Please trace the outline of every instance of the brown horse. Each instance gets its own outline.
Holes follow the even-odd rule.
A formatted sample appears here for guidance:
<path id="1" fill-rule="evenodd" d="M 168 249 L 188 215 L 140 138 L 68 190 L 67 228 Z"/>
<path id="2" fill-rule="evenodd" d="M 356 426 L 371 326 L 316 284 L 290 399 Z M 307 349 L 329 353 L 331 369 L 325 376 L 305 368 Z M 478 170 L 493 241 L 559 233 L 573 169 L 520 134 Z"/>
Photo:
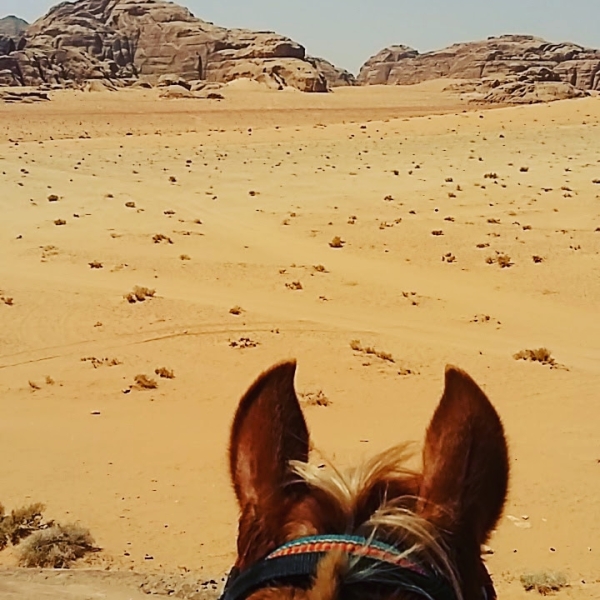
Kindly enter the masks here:
<path id="1" fill-rule="evenodd" d="M 496 594 L 481 557 L 481 549 L 501 515 L 507 491 L 509 468 L 507 446 L 501 420 L 481 388 L 464 372 L 451 366 L 446 369 L 444 393 L 426 432 L 421 473 L 406 469 L 407 444 L 392 448 L 345 475 L 334 469 L 325 470 L 309 464 L 309 433 L 294 388 L 295 362 L 284 362 L 263 373 L 241 399 L 232 427 L 229 452 L 231 477 L 241 512 L 239 523 L 238 556 L 224 592 L 223 600 L 323 600 L 368 599 L 491 600 Z"/>

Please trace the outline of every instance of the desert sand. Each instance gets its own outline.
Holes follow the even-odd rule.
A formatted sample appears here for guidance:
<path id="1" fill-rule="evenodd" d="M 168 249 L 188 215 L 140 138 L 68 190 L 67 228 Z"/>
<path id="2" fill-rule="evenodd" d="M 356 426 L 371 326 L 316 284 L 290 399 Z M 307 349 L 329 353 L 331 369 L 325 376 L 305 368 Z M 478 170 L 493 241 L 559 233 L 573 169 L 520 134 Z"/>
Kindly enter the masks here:
<path id="1" fill-rule="evenodd" d="M 444 366 L 450 362 L 467 370 L 485 390 L 503 418 L 511 450 L 511 487 L 505 514 L 491 541 L 487 561 L 501 598 L 529 598 L 518 580 L 523 572 L 540 569 L 563 571 L 571 584 L 562 597 L 600 598 L 600 259 L 600 97 L 524 107 L 478 109 L 443 91 L 446 81 L 410 87 L 340 89 L 326 95 L 268 91 L 239 83 L 224 89 L 225 100 L 164 100 L 153 90 L 128 90 L 115 93 L 54 92 L 50 103 L 0 106 L 0 499 L 7 509 L 31 502 L 45 502 L 48 517 L 89 526 L 103 553 L 94 557 L 96 568 L 145 573 L 173 573 L 185 568 L 205 579 L 222 577 L 234 560 L 237 513 L 225 463 L 228 429 L 239 398 L 262 370 L 281 359 L 298 358 L 297 389 L 303 396 L 315 446 L 326 459 L 344 467 L 398 442 L 415 439 L 417 451 L 442 390 Z M 89 597 L 68 578 L 44 591 L 9 569 L 0 578 L 0 597 Z M 551 351 L 555 365 L 514 359 L 514 353 L 544 347 Z M 155 290 L 154 296 L 132 304 L 124 298 L 138 285 Z M 394 362 L 350 348 L 353 340 L 391 356 Z M 140 373 L 157 380 L 156 389 L 137 389 L 133 381 Z M 6 570 L 16 566 L 14 554 L 6 549 L 0 559 Z M 307 402 L 321 392 L 330 401 L 326 407 Z M 174 371 L 172 380 L 154 374 L 158 367 Z M 135 597 L 110 589 L 106 598 Z"/>

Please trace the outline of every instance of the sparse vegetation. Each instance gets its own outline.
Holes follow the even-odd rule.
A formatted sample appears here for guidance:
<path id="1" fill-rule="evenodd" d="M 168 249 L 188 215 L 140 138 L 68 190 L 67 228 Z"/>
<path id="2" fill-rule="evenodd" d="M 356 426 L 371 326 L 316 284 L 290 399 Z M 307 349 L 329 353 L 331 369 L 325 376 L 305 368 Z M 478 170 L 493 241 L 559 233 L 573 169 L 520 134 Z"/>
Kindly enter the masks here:
<path id="1" fill-rule="evenodd" d="M 525 166 L 521 166 L 523 167 L 520 167 L 520 172 L 525 173 L 529 171 L 529 167 Z"/>
<path id="2" fill-rule="evenodd" d="M 58 226 L 61 226 L 66 224 L 66 220 L 58 218 L 60 219 L 54 219 L 54 224 Z"/>
<path id="3" fill-rule="evenodd" d="M 174 371 L 165 367 L 155 368 L 155 374 L 162 378 L 169 379 L 174 379 L 175 377 Z"/>
<path id="4" fill-rule="evenodd" d="M 45 506 L 39 502 L 10 511 L 12 512 L 8 515 L 4 515 L 4 507 L 0 504 L 0 550 L 4 549 L 8 544 L 17 545 L 22 540 L 26 538 L 34 532 L 46 526 L 43 521 L 43 513 Z"/>
<path id="5" fill-rule="evenodd" d="M 350 347 L 355 351 L 363 354 L 375 356 L 380 359 L 394 364 L 395 360 L 391 354 L 383 351 L 377 350 L 376 348 L 369 346 L 362 346 L 360 340 L 352 340 L 350 343 Z"/>
<path id="6" fill-rule="evenodd" d="M 331 403 L 330 399 L 326 396 L 322 390 L 315 392 L 308 392 L 300 394 L 300 398 L 303 403 L 308 406 L 319 406 L 326 407 L 330 405 Z"/>
<path id="7" fill-rule="evenodd" d="M 241 349 L 258 347 L 259 343 L 247 337 L 242 337 L 237 340 L 230 341 L 229 346 L 233 348 L 237 348 Z"/>
<path id="8" fill-rule="evenodd" d="M 289 282 L 285 284 L 285 287 L 289 289 L 295 291 L 304 289 L 303 288 L 302 283 L 299 281 L 292 281 L 294 282 Z"/>
<path id="9" fill-rule="evenodd" d="M 56 525 L 37 531 L 30 536 L 21 546 L 18 553 L 19 565 L 28 568 L 69 568 L 74 562 L 90 553 L 99 551 L 89 530 L 77 524 Z"/>
<path id="10" fill-rule="evenodd" d="M 514 264 L 511 260 L 510 255 L 496 251 L 496 255 L 486 258 L 486 264 L 498 264 L 502 268 L 509 268 Z"/>
<path id="11" fill-rule="evenodd" d="M 114 358 L 103 358 L 99 359 L 95 357 L 85 357 L 80 359 L 83 362 L 90 362 L 95 369 L 102 366 L 106 366 L 110 367 L 115 366 L 122 364 L 118 359 Z"/>
<path id="12" fill-rule="evenodd" d="M 143 390 L 156 389 L 158 386 L 157 381 L 149 377 L 144 374 L 137 374 L 134 379 L 135 383 L 131 388 Z"/>
<path id="13" fill-rule="evenodd" d="M 430 233 L 434 236 L 443 236 L 444 234 L 443 230 L 434 230 Z"/>
<path id="14" fill-rule="evenodd" d="M 513 355 L 514 360 L 523 360 L 535 362 L 538 362 L 544 365 L 547 365 L 553 368 L 557 368 L 559 366 L 555 359 L 547 348 L 542 347 L 537 349 L 525 349 Z"/>
<path id="15" fill-rule="evenodd" d="M 341 237 L 337 236 L 336 236 L 329 242 L 329 246 L 333 248 L 341 248 L 344 246 L 345 242 Z"/>
<path id="16" fill-rule="evenodd" d="M 152 239 L 155 244 L 165 241 L 169 244 L 173 244 L 173 242 L 171 238 L 163 234 L 157 234 L 153 235 Z"/>
<path id="17" fill-rule="evenodd" d="M 568 579 L 564 573 L 552 571 L 539 571 L 521 575 L 520 579 L 521 583 L 526 591 L 536 591 L 542 595 L 547 595 L 553 592 L 559 591 L 568 585 Z"/>
<path id="18" fill-rule="evenodd" d="M 153 298 L 155 295 L 155 290 L 142 286 L 135 286 L 132 292 L 129 293 L 124 296 L 129 303 L 144 302 L 148 298 Z"/>
<path id="19" fill-rule="evenodd" d="M 241 307 L 236 305 L 229 310 L 229 313 L 236 316 L 240 315 L 244 312 L 242 308 Z"/>
<path id="20" fill-rule="evenodd" d="M 183 261 L 187 261 L 191 260 L 191 257 L 189 255 L 185 254 L 182 254 L 178 257 Z"/>
<path id="21" fill-rule="evenodd" d="M 0 301 L 6 305 L 9 306 L 13 306 L 14 304 L 14 298 L 12 297 L 4 296 L 0 296 Z"/>
<path id="22" fill-rule="evenodd" d="M 325 266 L 321 264 L 319 264 L 313 266 L 314 271 L 321 273 L 326 273 L 328 272 Z"/>
<path id="23" fill-rule="evenodd" d="M 95 260 L 88 263 L 91 269 L 101 269 L 103 268 L 103 264 L 99 261 Z"/>
<path id="24" fill-rule="evenodd" d="M 0 550 L 4 549 L 10 544 L 17 547 L 17 555 L 20 566 L 30 568 L 35 567 L 68 568 L 78 559 L 83 557 L 89 552 L 99 551 L 89 531 L 79 525 L 73 524 L 62 525 L 51 521 L 45 521 L 43 514 L 45 507 L 42 503 L 36 503 L 12 510 L 7 516 L 4 507 L 0 503 Z"/>
<path id="25" fill-rule="evenodd" d="M 49 202 L 56 202 L 60 199 L 59 198 L 56 194 L 50 194 L 47 199 L 48 199 Z"/>
<path id="26" fill-rule="evenodd" d="M 125 203 L 125 207 L 130 208 L 136 208 L 136 206 L 135 202 L 131 201 L 129 201 Z"/>

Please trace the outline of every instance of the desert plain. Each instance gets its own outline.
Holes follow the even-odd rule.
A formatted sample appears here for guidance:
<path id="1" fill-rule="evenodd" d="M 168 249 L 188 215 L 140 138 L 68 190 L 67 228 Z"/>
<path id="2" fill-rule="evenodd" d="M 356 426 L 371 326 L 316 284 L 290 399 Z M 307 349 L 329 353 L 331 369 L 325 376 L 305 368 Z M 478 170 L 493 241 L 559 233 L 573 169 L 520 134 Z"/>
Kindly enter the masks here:
<path id="1" fill-rule="evenodd" d="M 283 359 L 298 359 L 297 387 L 312 434 L 315 457 L 345 467 L 397 443 L 415 439 L 417 451 L 442 390 L 445 364 L 454 364 L 468 371 L 488 394 L 503 419 L 510 446 L 511 482 L 505 513 L 487 548 L 486 560 L 501 598 L 528 598 L 519 577 L 530 570 L 561 571 L 569 578 L 561 597 L 599 598 L 600 590 L 600 97 L 529 106 L 488 108 L 475 106 L 444 90 L 448 81 L 406 86 L 346 88 L 324 95 L 273 91 L 240 80 L 222 89 L 223 100 L 162 99 L 156 90 L 101 92 L 56 91 L 50 102 L 0 106 L 0 499 L 6 508 L 43 501 L 48 517 L 88 526 L 102 552 L 70 575 L 15 572 L 16 558 L 11 548 L 0 553 L 0 598 L 139 598 L 122 572 L 170 576 L 183 572 L 219 582 L 234 560 L 237 510 L 228 478 L 226 455 L 229 427 L 239 398 L 262 370 Z M 545 364 L 513 357 L 521 351 L 544 348 L 550 353 Z M 126 298 L 137 285 L 154 293 L 141 302 Z M 135 383 L 140 374 L 157 383 L 149 389 Z M 156 369 L 171 371 L 174 378 L 158 376 Z"/>

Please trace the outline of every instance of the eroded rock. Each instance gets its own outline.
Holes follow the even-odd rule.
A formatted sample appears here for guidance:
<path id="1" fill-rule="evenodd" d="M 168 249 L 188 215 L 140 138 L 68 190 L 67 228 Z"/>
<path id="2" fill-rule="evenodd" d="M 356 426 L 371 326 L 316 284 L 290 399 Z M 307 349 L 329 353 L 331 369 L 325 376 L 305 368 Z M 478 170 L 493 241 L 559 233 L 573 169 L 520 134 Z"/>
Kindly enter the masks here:
<path id="1" fill-rule="evenodd" d="M 551 43 L 537 37 L 525 35 L 506 35 L 477 42 L 455 44 L 446 49 L 422 54 L 405 46 L 394 46 L 383 50 L 368 60 L 363 66 L 358 77 L 359 84 L 414 84 L 437 78 L 470 79 L 515 77 L 528 71 L 532 68 L 544 69 L 553 74 L 549 81 L 561 81 L 581 90 L 600 90 L 600 50 L 590 49 L 571 43 Z"/>
<path id="2" fill-rule="evenodd" d="M 241 76 L 248 77 L 262 76 L 270 78 L 280 86 L 291 86 L 307 92 L 328 91 L 327 79 L 317 66 L 306 59 L 305 49 L 299 44 L 275 33 L 223 28 L 197 18 L 186 8 L 162 0 L 78 0 L 72 3 L 64 2 L 54 7 L 44 16 L 28 27 L 23 38 L 10 47 L 4 42 L 9 60 L 0 70 L 11 71 L 12 79 L 5 74 L 1 81 L 10 79 L 24 85 L 70 81 L 82 82 L 91 79 L 134 79 L 141 76 L 151 83 L 158 83 L 161 76 L 169 75 L 185 81 L 196 80 L 227 82 Z"/>

